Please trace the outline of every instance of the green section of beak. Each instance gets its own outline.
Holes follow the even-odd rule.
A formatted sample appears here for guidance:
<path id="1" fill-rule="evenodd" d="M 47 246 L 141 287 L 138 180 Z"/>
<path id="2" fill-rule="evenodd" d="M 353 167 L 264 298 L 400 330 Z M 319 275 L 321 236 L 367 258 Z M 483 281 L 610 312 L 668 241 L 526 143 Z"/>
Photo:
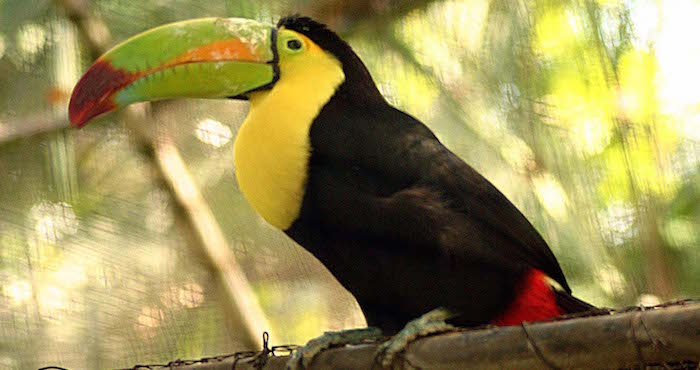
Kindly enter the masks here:
<path id="1" fill-rule="evenodd" d="M 74 125 L 81 126 L 97 115 L 134 102 L 180 97 L 218 98 L 239 96 L 247 92 L 273 85 L 278 76 L 274 40 L 276 32 L 273 26 L 250 20 L 234 18 L 206 18 L 175 23 L 159 27 L 135 36 L 118 45 L 98 59 L 83 76 L 74 89 L 69 107 L 69 115 Z"/>
<path id="2" fill-rule="evenodd" d="M 221 98 L 238 96 L 244 93 L 273 82 L 275 75 L 273 66 L 269 65 L 246 62 L 202 62 L 178 65 L 161 70 L 143 77 L 123 89 L 114 96 L 114 100 L 120 107 L 136 102 L 182 97 L 199 98 Z"/>
<path id="3" fill-rule="evenodd" d="M 130 38 L 115 47 L 103 55 L 100 59 L 110 61 L 114 67 L 131 72 L 138 72 L 169 63 L 197 50 L 219 44 L 219 48 L 213 47 L 213 54 L 207 55 L 214 59 L 217 55 L 222 59 L 230 59 L 235 57 L 245 60 L 265 63 L 273 60 L 274 56 L 270 46 L 272 26 L 251 20 L 238 18 L 201 18 L 168 24 L 147 31 Z M 233 48 L 243 47 L 239 49 L 224 50 L 220 47 L 228 41 L 232 41 L 228 46 Z"/>

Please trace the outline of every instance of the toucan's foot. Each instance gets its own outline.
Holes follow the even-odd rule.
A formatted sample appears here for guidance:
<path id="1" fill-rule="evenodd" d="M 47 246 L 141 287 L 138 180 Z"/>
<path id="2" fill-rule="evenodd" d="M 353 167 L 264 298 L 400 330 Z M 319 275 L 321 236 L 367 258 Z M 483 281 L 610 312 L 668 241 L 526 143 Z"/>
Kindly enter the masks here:
<path id="1" fill-rule="evenodd" d="M 331 332 L 326 332 L 322 335 L 309 341 L 306 345 L 296 350 L 290 357 L 285 366 L 285 370 L 299 370 L 307 368 L 311 363 L 314 357 L 323 350 L 333 347 L 356 344 L 360 344 L 369 341 L 376 341 L 382 337 L 381 331 L 377 328 L 370 327 L 370 328 L 351 329 L 347 330 Z"/>
<path id="2" fill-rule="evenodd" d="M 389 368 L 395 360 L 396 355 L 404 350 L 409 343 L 416 339 L 433 334 L 441 333 L 454 330 L 456 328 L 444 321 L 454 316 L 454 314 L 443 308 L 438 308 L 427 313 L 418 318 L 411 321 L 399 332 L 388 341 L 380 345 L 376 354 L 375 361 L 380 364 L 383 368 Z"/>

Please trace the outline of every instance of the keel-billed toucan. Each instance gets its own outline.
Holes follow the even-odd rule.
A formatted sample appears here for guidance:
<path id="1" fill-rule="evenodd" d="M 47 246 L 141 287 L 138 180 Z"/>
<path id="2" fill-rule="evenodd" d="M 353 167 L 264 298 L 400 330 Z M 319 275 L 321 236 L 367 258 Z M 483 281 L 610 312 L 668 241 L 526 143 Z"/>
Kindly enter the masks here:
<path id="1" fill-rule="evenodd" d="M 455 314 L 451 321 L 464 327 L 490 323 L 510 325 L 588 309 L 589 305 L 572 297 L 563 272 L 545 241 L 511 202 L 479 173 L 442 145 L 423 123 L 386 103 L 366 68 L 350 46 L 325 26 L 306 17 L 284 17 L 276 27 L 245 19 L 200 19 L 166 25 L 135 36 L 106 53 L 85 73 L 73 92 L 69 108 L 71 122 L 79 128 L 98 115 L 133 102 L 179 97 L 249 99 L 251 108 L 236 137 L 234 159 L 238 185 L 250 204 L 268 223 L 281 230 L 315 256 L 357 300 L 369 324 L 391 334 L 402 328 L 406 322 L 440 306 Z"/>

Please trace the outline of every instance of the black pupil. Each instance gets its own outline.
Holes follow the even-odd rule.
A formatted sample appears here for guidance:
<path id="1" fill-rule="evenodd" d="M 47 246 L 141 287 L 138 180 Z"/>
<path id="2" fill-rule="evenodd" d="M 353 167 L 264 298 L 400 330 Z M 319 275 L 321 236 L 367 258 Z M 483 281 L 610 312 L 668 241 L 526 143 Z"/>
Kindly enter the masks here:
<path id="1" fill-rule="evenodd" d="M 287 42 L 288 49 L 289 48 L 293 50 L 297 50 L 301 48 L 302 46 L 301 41 L 296 39 L 292 39 Z"/>

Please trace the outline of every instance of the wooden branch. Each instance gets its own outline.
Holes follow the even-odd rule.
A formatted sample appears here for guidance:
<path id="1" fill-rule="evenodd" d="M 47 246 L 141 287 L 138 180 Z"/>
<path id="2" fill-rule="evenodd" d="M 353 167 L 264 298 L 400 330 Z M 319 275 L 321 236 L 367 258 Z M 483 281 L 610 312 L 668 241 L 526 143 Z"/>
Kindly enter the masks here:
<path id="1" fill-rule="evenodd" d="M 0 144 L 2 144 L 16 140 L 28 138 L 36 135 L 67 128 L 69 125 L 66 117 L 57 117 L 54 112 L 42 112 L 32 114 L 25 117 L 15 118 L 5 121 L 0 121 Z"/>
<path id="2" fill-rule="evenodd" d="M 700 358 L 700 303 L 682 303 L 674 306 L 626 312 L 501 328 L 489 328 L 460 331 L 419 339 L 409 345 L 406 350 L 395 363 L 396 368 L 403 369 L 603 369 L 638 368 L 650 365 L 687 364 L 687 368 L 696 368 Z M 374 354 L 378 344 L 369 344 L 327 350 L 316 356 L 309 369 L 365 369 L 378 368 L 374 363 Z M 257 359 L 249 354 L 238 354 L 241 358 L 233 368 L 234 357 L 213 358 L 194 361 L 170 363 L 171 368 L 208 370 L 221 369 L 283 369 L 288 356 L 270 357 L 262 367 L 260 355 Z"/>
<path id="3" fill-rule="evenodd" d="M 90 14 L 91 2 L 88 0 L 54 0 L 54 3 L 60 8 L 64 9 L 67 17 L 72 23 L 78 27 L 79 32 L 83 38 L 88 50 L 89 50 L 93 59 L 97 59 L 100 55 L 106 51 L 112 42 L 111 37 L 111 33 L 108 27 L 101 19 Z"/>
<path id="4" fill-rule="evenodd" d="M 190 174 L 176 147 L 172 143 L 154 142 L 153 152 L 155 156 L 156 164 L 177 202 L 184 212 L 192 228 L 200 242 L 198 246 L 212 270 L 223 284 L 225 292 L 239 324 L 243 327 L 242 333 L 252 348 L 258 347 L 262 345 L 259 334 L 262 330 L 271 330 L 265 315 L 246 277 L 236 259 L 214 215 Z"/>

